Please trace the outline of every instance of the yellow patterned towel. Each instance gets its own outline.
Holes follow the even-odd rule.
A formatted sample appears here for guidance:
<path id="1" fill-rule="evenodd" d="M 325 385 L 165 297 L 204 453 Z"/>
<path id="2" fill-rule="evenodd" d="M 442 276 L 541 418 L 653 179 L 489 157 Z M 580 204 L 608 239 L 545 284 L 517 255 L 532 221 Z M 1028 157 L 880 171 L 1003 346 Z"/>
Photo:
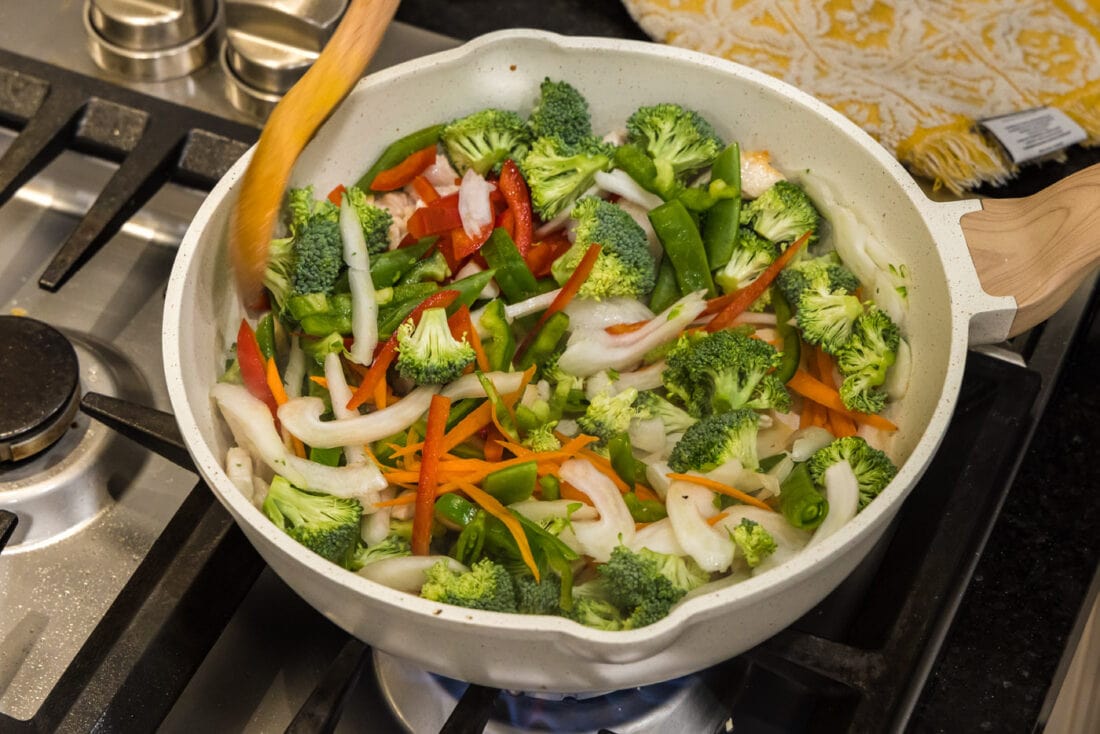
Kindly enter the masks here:
<path id="1" fill-rule="evenodd" d="M 717 55 L 774 75 L 827 102 L 867 130 L 914 172 L 957 193 L 985 182 L 1000 183 L 1015 175 L 1017 169 L 996 144 L 982 135 L 975 123 L 983 118 L 1044 106 L 1059 108 L 1083 128 L 1090 144 L 1100 143 L 1100 0 L 623 0 L 635 20 L 653 39 Z"/>

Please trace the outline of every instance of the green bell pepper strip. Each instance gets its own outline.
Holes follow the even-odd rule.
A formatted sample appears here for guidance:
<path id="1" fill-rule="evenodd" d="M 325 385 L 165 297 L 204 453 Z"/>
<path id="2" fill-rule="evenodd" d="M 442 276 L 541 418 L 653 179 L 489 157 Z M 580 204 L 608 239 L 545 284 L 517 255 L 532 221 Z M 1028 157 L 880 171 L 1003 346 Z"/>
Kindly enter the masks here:
<path id="1" fill-rule="evenodd" d="M 650 297 L 649 308 L 655 313 L 660 313 L 677 301 L 681 296 L 679 285 L 677 281 L 675 269 L 667 256 L 662 258 L 657 273 L 655 285 Z"/>
<path id="2" fill-rule="evenodd" d="M 453 402 L 447 420 L 445 430 L 449 431 L 478 406 L 483 402 L 480 398 L 468 398 Z"/>
<path id="3" fill-rule="evenodd" d="M 549 474 L 539 478 L 538 483 L 540 487 L 542 500 L 556 500 L 560 499 L 560 479 Z"/>
<path id="4" fill-rule="evenodd" d="M 506 467 L 491 473 L 486 476 L 481 485 L 482 489 L 506 505 L 529 499 L 533 494 L 538 476 L 538 469 L 537 462 L 531 461 Z"/>
<path id="5" fill-rule="evenodd" d="M 664 249 L 665 257 L 672 263 L 681 294 L 686 294 L 700 290 L 706 290 L 708 297 L 713 297 L 716 293 L 702 239 L 691 215 L 680 201 L 672 200 L 650 211 L 648 216 Z"/>
<path id="6" fill-rule="evenodd" d="M 702 235 L 710 269 L 716 270 L 725 266 L 731 258 L 737 239 L 742 201 L 740 191 L 740 151 L 737 143 L 732 143 L 721 152 L 712 166 L 711 172 L 712 182 L 724 182 L 733 197 L 720 199 L 709 209 L 703 228 Z"/>
<path id="7" fill-rule="evenodd" d="M 477 506 L 455 493 L 447 493 L 439 496 L 435 501 L 433 513 L 436 518 L 444 524 L 453 527 L 464 528 L 475 519 L 479 511 Z"/>
<path id="8" fill-rule="evenodd" d="M 420 283 L 401 287 L 410 289 L 404 293 L 408 296 L 398 300 L 395 288 L 395 297 L 387 306 L 380 308 L 378 320 L 379 336 L 384 337 L 391 335 L 394 331 L 412 312 L 424 299 L 439 291 L 439 286 L 434 283 Z"/>
<path id="9" fill-rule="evenodd" d="M 309 460 L 315 462 L 332 467 L 339 466 L 341 457 L 343 456 L 343 447 L 324 448 L 316 447 L 310 447 Z"/>
<path id="10" fill-rule="evenodd" d="M 506 318 L 505 305 L 501 299 L 494 299 L 485 306 L 479 320 L 479 325 L 487 331 L 489 335 L 482 338 L 482 346 L 493 371 L 507 371 L 511 366 L 516 347 L 516 342 L 509 323 Z"/>
<path id="11" fill-rule="evenodd" d="M 633 487 L 636 482 L 636 473 L 632 445 L 628 434 L 620 433 L 611 437 L 607 443 L 607 448 L 610 462 L 613 469 L 618 475 L 629 487 Z"/>
<path id="12" fill-rule="evenodd" d="M 344 335 L 352 334 L 352 300 L 350 294 L 335 294 L 331 296 L 321 296 L 324 300 L 324 304 L 327 308 L 309 313 L 304 313 L 305 309 L 295 303 L 301 299 L 310 299 L 314 301 L 314 305 L 321 305 L 316 302 L 315 293 L 308 296 L 297 296 L 290 299 L 288 303 L 292 313 L 298 320 L 303 332 L 312 336 L 323 337 L 335 332 Z M 296 309 L 301 315 L 295 314 Z"/>
<path id="13" fill-rule="evenodd" d="M 431 281 L 440 282 L 451 274 L 444 254 L 437 251 L 431 255 L 418 261 L 398 279 L 398 285 L 404 285 Z"/>
<path id="14" fill-rule="evenodd" d="M 359 188 L 365 191 L 370 191 L 370 185 L 381 171 L 391 168 L 402 162 L 410 155 L 438 142 L 446 124 L 437 124 L 414 132 L 392 143 L 385 149 L 377 160 L 355 184 Z"/>
<path id="15" fill-rule="evenodd" d="M 452 557 L 468 566 L 474 564 L 483 554 L 487 532 L 487 521 L 489 516 L 484 510 L 477 510 L 473 520 L 467 523 L 462 529 L 451 552 Z"/>
<path id="16" fill-rule="evenodd" d="M 800 362 L 801 339 L 797 328 L 789 323 L 792 317 L 792 312 L 790 306 L 782 292 L 777 286 L 771 286 L 771 303 L 775 312 L 777 333 L 782 340 L 781 361 L 774 374 L 784 384 L 792 378 L 797 370 Z"/>
<path id="17" fill-rule="evenodd" d="M 667 511 L 663 503 L 658 500 L 640 500 L 632 490 L 623 495 L 623 499 L 633 519 L 637 522 L 645 523 L 658 521 L 667 517 Z"/>
<path id="18" fill-rule="evenodd" d="M 496 274 L 495 269 L 488 269 L 471 275 L 446 285 L 447 289 L 456 291 L 460 294 L 448 308 L 448 312 L 452 314 L 464 305 L 468 307 L 472 306 L 486 286 L 492 281 Z"/>
<path id="19" fill-rule="evenodd" d="M 410 246 L 387 251 L 370 257 L 370 270 L 372 281 L 376 289 L 388 287 L 396 285 L 403 275 L 411 269 L 428 251 L 439 238 L 435 236 L 430 236 L 422 239 Z"/>
<path id="20" fill-rule="evenodd" d="M 791 525 L 799 529 L 811 530 L 819 526 L 828 514 L 828 501 L 814 486 L 807 466 L 804 462 L 798 464 L 781 484 L 781 491 L 779 499 L 780 511 Z"/>
<path id="21" fill-rule="evenodd" d="M 500 429 L 512 443 L 520 443 L 518 429 L 514 421 L 514 417 L 493 382 L 478 369 L 475 373 L 493 407 L 493 412 Z"/>
<path id="22" fill-rule="evenodd" d="M 479 251 L 491 268 L 496 270 L 496 281 L 502 293 L 509 303 L 513 303 L 524 300 L 538 294 L 539 290 L 538 284 L 522 255 L 505 229 L 496 228 Z"/>
<path id="23" fill-rule="evenodd" d="M 536 335 L 530 346 L 519 359 L 516 365 L 517 370 L 523 371 L 534 365 L 542 365 L 557 349 L 569 328 L 570 318 L 564 311 L 558 311 L 550 316 Z"/>
<path id="24" fill-rule="evenodd" d="M 272 358 L 275 354 L 275 343 L 274 320 L 273 314 L 269 312 L 260 319 L 257 325 L 255 333 L 257 342 L 261 353 L 265 360 Z"/>

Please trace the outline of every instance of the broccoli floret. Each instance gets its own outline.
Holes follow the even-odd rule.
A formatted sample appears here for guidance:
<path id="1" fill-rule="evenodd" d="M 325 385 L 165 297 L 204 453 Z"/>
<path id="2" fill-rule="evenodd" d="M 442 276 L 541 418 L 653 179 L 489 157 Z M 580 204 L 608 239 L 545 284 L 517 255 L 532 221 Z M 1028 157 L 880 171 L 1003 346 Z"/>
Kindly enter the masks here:
<path id="1" fill-rule="evenodd" d="M 763 237 L 776 243 L 789 243 L 809 230 L 813 239 L 820 224 L 820 214 L 804 190 L 795 184 L 783 179 L 775 183 L 760 196 L 745 205 L 742 216 L 743 223 L 747 218 L 754 230 Z"/>
<path id="2" fill-rule="evenodd" d="M 751 283 L 775 260 L 779 253 L 778 247 L 772 242 L 757 235 L 755 231 L 743 226 L 739 232 L 736 244 L 730 259 L 721 271 L 715 275 L 715 279 L 725 293 L 730 293 Z"/>
<path id="3" fill-rule="evenodd" d="M 624 618 L 623 629 L 633 629 L 648 625 L 665 617 L 674 605 L 690 590 L 705 583 L 709 578 L 692 560 L 655 552 L 644 548 L 636 552 L 620 544 L 613 550 L 608 562 L 600 566 L 599 570 L 608 600 L 622 612 Z"/>
<path id="4" fill-rule="evenodd" d="M 731 536 L 734 542 L 743 555 L 750 568 L 754 568 L 777 549 L 774 539 L 760 524 L 747 518 L 743 518 L 740 524 L 732 531 Z"/>
<path id="5" fill-rule="evenodd" d="M 272 481 L 262 507 L 263 511 L 272 522 L 296 541 L 330 561 L 344 567 L 351 567 L 354 563 L 355 553 L 360 542 L 360 522 L 363 507 L 357 499 L 339 497 L 297 488 L 282 476 L 275 476 Z"/>
<path id="6" fill-rule="evenodd" d="M 624 621 L 622 615 L 616 606 L 606 599 L 586 596 L 575 598 L 574 604 L 568 616 L 573 620 L 583 625 L 605 631 L 618 631 L 623 629 Z M 575 594 L 583 588 L 586 584 L 574 589 Z"/>
<path id="7" fill-rule="evenodd" d="M 551 136 L 536 139 L 519 165 L 530 189 L 533 207 L 543 220 L 549 220 L 564 210 L 593 185 L 595 173 L 611 169 L 613 147 L 589 136 L 573 146 L 556 137 Z"/>
<path id="8" fill-rule="evenodd" d="M 840 372 L 845 375 L 868 372 L 873 386 L 881 385 L 885 380 L 887 371 L 895 362 L 900 341 L 900 333 L 895 323 L 885 312 L 875 306 L 871 306 L 855 320 L 850 339 L 837 351 L 837 362 Z"/>
<path id="9" fill-rule="evenodd" d="M 523 119 L 514 112 L 497 109 L 485 109 L 449 123 L 441 133 L 441 141 L 449 160 L 460 175 L 471 169 L 482 176 L 493 170 L 498 170 L 500 165 L 509 158 L 518 159 L 522 157 L 529 143 L 529 131 Z"/>
<path id="10" fill-rule="evenodd" d="M 535 138 L 556 136 L 569 145 L 575 145 L 592 135 L 591 120 L 588 103 L 576 88 L 563 81 L 553 81 L 546 77 L 540 86 L 540 99 L 532 111 L 528 123 Z"/>
<path id="11" fill-rule="evenodd" d="M 287 191 L 286 214 L 286 225 L 291 237 L 296 237 L 309 222 L 315 216 L 338 223 L 339 211 L 337 206 L 327 199 L 315 199 L 312 185 L 299 188 L 292 188 Z"/>
<path id="12" fill-rule="evenodd" d="M 549 421 L 538 426 L 534 429 L 527 432 L 522 441 L 522 445 L 536 452 L 554 451 L 560 449 L 562 444 L 553 431 L 557 425 L 557 421 Z"/>
<path id="13" fill-rule="evenodd" d="M 656 169 L 655 187 L 662 192 L 671 192 L 676 185 L 678 176 L 703 168 L 713 162 L 725 145 L 710 124 L 696 112 L 672 103 L 663 103 L 639 108 L 626 120 L 629 142 L 639 144 L 653 161 Z"/>
<path id="14" fill-rule="evenodd" d="M 815 452 L 808 461 L 808 467 L 814 482 L 820 486 L 824 484 L 824 474 L 829 467 L 840 461 L 846 461 L 851 467 L 858 483 L 860 497 L 859 510 L 867 506 L 893 479 L 897 473 L 897 468 L 883 451 L 873 448 L 860 436 L 849 436 L 836 439 L 828 445 Z"/>
<path id="15" fill-rule="evenodd" d="M 368 564 L 385 559 L 411 555 L 411 546 L 408 539 L 396 534 L 391 534 L 381 541 L 369 546 L 360 544 L 349 567 L 353 570 L 357 570 Z"/>
<path id="16" fill-rule="evenodd" d="M 849 339 L 856 321 L 863 311 L 862 305 L 857 297 L 840 293 L 831 293 L 814 290 L 804 290 L 799 298 L 796 319 L 803 338 L 806 342 L 820 346 L 826 353 L 835 355 Z"/>
<path id="17" fill-rule="evenodd" d="M 741 409 L 704 418 L 686 430 L 671 452 L 668 463 L 671 469 L 676 472 L 696 471 L 707 472 L 735 458 L 747 469 L 756 470 L 759 465 L 757 450 L 758 415 L 750 409 Z"/>
<path id="18" fill-rule="evenodd" d="M 578 291 L 581 296 L 598 299 L 608 297 L 623 296 L 637 298 L 648 294 L 654 287 L 656 275 L 656 263 L 649 249 L 645 232 L 637 222 L 621 207 L 597 197 L 584 197 L 574 207 L 571 215 L 576 221 L 574 245 L 553 263 L 550 271 L 559 284 L 564 284 L 576 268 L 592 243 L 598 243 L 602 249 L 590 274 Z"/>
<path id="19" fill-rule="evenodd" d="M 561 579 L 555 574 L 545 574 L 538 583 L 533 577 L 526 575 L 515 577 L 513 581 L 516 605 L 518 613 L 527 614 L 560 615 Z"/>
<path id="20" fill-rule="evenodd" d="M 651 391 L 639 392 L 633 406 L 637 417 L 641 419 L 648 419 L 657 418 L 661 420 L 666 434 L 681 433 L 695 423 L 697 419 L 679 407 Z"/>
<path id="21" fill-rule="evenodd" d="M 293 237 L 273 239 L 269 244 L 268 259 L 262 283 L 269 293 L 276 311 L 280 313 L 284 312 L 287 300 L 294 294 L 292 282 L 296 260 Z"/>
<path id="22" fill-rule="evenodd" d="M 424 312 L 418 325 L 414 328 L 409 320 L 402 323 L 397 332 L 397 344 L 398 354 L 396 365 L 399 374 L 419 385 L 448 383 L 460 376 L 467 365 L 471 364 L 476 356 L 474 349 L 464 340 L 458 341 L 452 335 L 448 324 L 445 308 L 429 308 Z"/>
<path id="23" fill-rule="evenodd" d="M 772 305 L 772 289 L 768 288 L 756 299 L 750 305 L 748 310 L 751 312 L 761 313 L 767 310 Z"/>
<path id="24" fill-rule="evenodd" d="M 389 236 L 389 230 L 393 223 L 393 218 L 389 210 L 372 204 L 366 193 L 357 187 L 352 187 L 346 190 L 347 202 L 353 207 L 362 228 L 368 252 L 372 255 L 387 251 L 390 243 Z"/>
<path id="25" fill-rule="evenodd" d="M 296 261 L 291 281 L 294 294 L 332 293 L 337 280 L 344 265 L 343 254 L 343 245 L 338 223 L 319 215 L 314 215 L 294 239 Z"/>
<path id="26" fill-rule="evenodd" d="M 790 304 L 797 305 L 803 292 L 809 290 L 822 292 L 852 294 L 859 286 L 859 281 L 851 271 L 840 263 L 839 257 L 834 252 L 818 257 L 804 257 L 788 265 L 777 275 L 776 282 Z"/>
<path id="27" fill-rule="evenodd" d="M 426 580 L 419 595 L 430 600 L 475 609 L 502 612 L 517 612 L 517 607 L 512 578 L 506 568 L 485 557 L 465 572 L 452 571 L 447 561 L 442 560 L 433 565 L 425 574 Z"/>
<path id="28" fill-rule="evenodd" d="M 668 354 L 662 380 L 669 393 L 681 399 L 690 414 L 700 417 L 746 407 L 761 410 L 771 408 L 784 412 L 790 408 L 790 397 L 785 388 L 770 372 L 780 365 L 781 355 L 768 343 L 737 330 L 722 330 L 709 335 L 680 341 Z"/>
<path id="29" fill-rule="evenodd" d="M 577 419 L 578 426 L 586 434 L 598 437 L 601 446 L 614 436 L 628 430 L 631 421 L 637 416 L 633 404 L 639 392 L 633 388 L 628 388 L 614 395 L 605 392 L 599 393 L 592 398 L 584 414 Z"/>
<path id="30" fill-rule="evenodd" d="M 876 413 L 881 411 L 885 408 L 887 395 L 885 391 L 876 388 L 876 385 L 872 384 L 873 372 L 858 372 L 851 375 L 845 376 L 838 390 L 843 403 L 849 410 L 864 413 Z"/>

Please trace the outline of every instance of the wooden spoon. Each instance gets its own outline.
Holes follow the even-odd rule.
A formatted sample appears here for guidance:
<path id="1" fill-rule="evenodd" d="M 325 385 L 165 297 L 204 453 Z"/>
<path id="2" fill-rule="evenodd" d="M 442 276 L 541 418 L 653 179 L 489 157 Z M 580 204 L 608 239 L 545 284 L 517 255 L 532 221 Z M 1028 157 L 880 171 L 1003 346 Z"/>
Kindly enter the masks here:
<path id="1" fill-rule="evenodd" d="M 1008 335 L 1015 336 L 1045 320 L 1063 305 L 1100 262 L 1100 163 L 1076 173 L 1030 196 L 1020 198 L 983 200 L 982 209 L 962 215 L 960 222 L 983 289 L 993 296 L 1014 296 L 1017 301 L 1017 312 Z"/>
<path id="2" fill-rule="evenodd" d="M 342 20 L 313 65 L 274 108 L 261 134 L 251 161 L 244 174 L 229 224 L 229 249 L 239 293 L 246 307 L 257 308 L 263 303 L 262 281 L 267 262 L 269 244 L 292 167 L 305 146 L 328 116 L 362 76 L 397 8 L 398 0 L 351 0 Z"/>

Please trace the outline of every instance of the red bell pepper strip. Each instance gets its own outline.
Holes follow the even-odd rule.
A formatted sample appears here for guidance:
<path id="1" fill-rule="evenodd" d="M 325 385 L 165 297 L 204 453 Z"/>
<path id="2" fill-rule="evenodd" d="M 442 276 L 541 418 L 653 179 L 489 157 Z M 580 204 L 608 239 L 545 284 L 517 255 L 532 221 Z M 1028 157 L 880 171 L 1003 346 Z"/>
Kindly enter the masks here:
<path id="1" fill-rule="evenodd" d="M 564 233 L 559 233 L 532 246 L 525 257 L 528 267 L 536 278 L 543 278 L 550 275 L 553 262 L 570 248 L 572 244 Z"/>
<path id="2" fill-rule="evenodd" d="M 458 207 L 458 193 L 456 192 L 415 210 L 408 220 L 407 225 L 408 232 L 417 239 L 432 235 L 436 235 L 451 231 L 462 226 L 462 222 Z"/>
<path id="3" fill-rule="evenodd" d="M 395 329 L 393 334 L 377 350 L 372 363 L 362 381 L 347 404 L 348 410 L 355 410 L 370 398 L 379 381 L 384 379 L 387 370 L 396 356 L 398 329 Z M 414 325 L 418 324 L 421 316 L 427 309 L 435 307 L 447 307 L 459 297 L 460 293 L 455 290 L 441 290 L 427 297 L 415 307 L 405 321 L 411 320 Z"/>
<path id="4" fill-rule="evenodd" d="M 495 225 L 496 227 L 505 229 L 508 233 L 509 237 L 514 239 L 515 231 L 515 218 L 512 209 L 507 208 L 497 216 Z"/>
<path id="5" fill-rule="evenodd" d="M 412 186 L 416 193 L 423 202 L 429 204 L 441 198 L 438 192 L 428 179 L 421 175 L 417 175 L 412 181 Z"/>
<path id="6" fill-rule="evenodd" d="M 415 152 L 393 167 L 382 171 L 377 174 L 370 185 L 372 191 L 391 191 L 402 187 L 410 183 L 417 176 L 436 161 L 436 146 L 433 144 Z"/>
<path id="7" fill-rule="evenodd" d="M 722 308 L 706 326 L 707 332 L 714 332 L 731 326 L 734 320 L 764 293 L 778 274 L 808 240 L 811 233 L 807 232 L 792 243 L 765 271 L 746 287 L 736 291 L 733 298 Z"/>
<path id="8" fill-rule="evenodd" d="M 327 198 L 330 202 L 337 206 L 341 206 L 342 196 L 346 189 L 343 184 L 339 184 L 328 193 Z"/>
<path id="9" fill-rule="evenodd" d="M 437 394 L 432 396 L 428 414 L 416 495 L 411 542 L 412 554 L 417 555 L 428 555 L 430 551 L 431 531 L 436 490 L 438 486 L 438 474 L 446 423 L 450 409 L 451 402 L 449 398 Z"/>
<path id="10" fill-rule="evenodd" d="M 267 405 L 273 416 L 277 416 L 277 405 L 276 400 L 267 383 L 266 365 L 254 331 L 246 319 L 242 319 L 237 338 L 237 358 L 244 385 L 251 395 Z"/>
<path id="11" fill-rule="evenodd" d="M 514 232 L 510 233 L 518 249 L 522 255 L 526 256 L 533 244 L 533 218 L 532 207 L 528 188 L 516 163 L 510 159 L 505 161 L 502 167 L 498 184 L 505 201 L 514 219 Z"/>
<path id="12" fill-rule="evenodd" d="M 456 262 L 460 262 L 478 252 L 488 239 L 493 230 L 493 225 L 485 226 L 473 237 L 469 236 L 461 226 L 451 231 L 451 240 L 453 244 L 453 256 Z"/>
<path id="13" fill-rule="evenodd" d="M 552 302 L 550 306 L 543 312 L 533 329 L 527 334 L 516 352 L 514 361 L 518 362 L 523 354 L 529 346 L 534 337 L 553 314 L 564 309 L 578 293 L 582 285 L 587 279 L 595 265 L 602 248 L 599 244 L 593 243 L 589 247 L 575 269 Z"/>

